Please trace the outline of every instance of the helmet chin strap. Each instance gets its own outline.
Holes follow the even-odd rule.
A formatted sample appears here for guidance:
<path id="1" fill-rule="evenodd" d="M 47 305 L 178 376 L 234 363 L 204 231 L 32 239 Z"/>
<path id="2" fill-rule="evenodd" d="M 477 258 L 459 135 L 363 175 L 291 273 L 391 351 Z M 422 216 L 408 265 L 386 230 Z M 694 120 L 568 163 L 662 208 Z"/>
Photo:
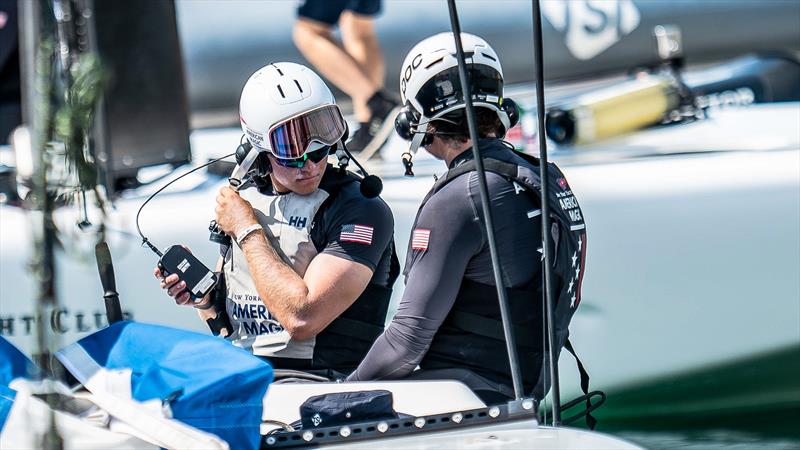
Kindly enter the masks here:
<path id="1" fill-rule="evenodd" d="M 408 152 L 413 155 L 416 154 L 424 139 L 427 134 L 428 125 L 428 121 L 422 122 L 417 125 L 416 130 L 410 144 Z"/>

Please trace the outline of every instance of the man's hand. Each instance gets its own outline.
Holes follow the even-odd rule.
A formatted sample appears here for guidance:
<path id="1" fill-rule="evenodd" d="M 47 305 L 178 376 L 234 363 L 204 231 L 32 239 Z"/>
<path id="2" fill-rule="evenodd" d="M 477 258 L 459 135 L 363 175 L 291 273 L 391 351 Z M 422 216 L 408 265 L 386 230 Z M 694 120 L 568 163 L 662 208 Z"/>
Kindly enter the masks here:
<path id="1" fill-rule="evenodd" d="M 238 192 L 228 186 L 224 186 L 220 191 L 216 199 L 217 205 L 215 210 L 216 216 L 216 221 L 220 228 L 227 234 L 236 238 L 236 233 L 248 227 L 257 223 L 256 217 L 251 204 L 240 196 Z"/>
<path id="2" fill-rule="evenodd" d="M 176 304 L 183 305 L 192 304 L 189 292 L 186 289 L 186 285 L 185 281 L 179 281 L 177 274 L 170 274 L 166 278 L 157 266 L 154 270 L 154 275 L 160 282 L 160 287 L 166 290 L 167 294 L 175 300 Z"/>

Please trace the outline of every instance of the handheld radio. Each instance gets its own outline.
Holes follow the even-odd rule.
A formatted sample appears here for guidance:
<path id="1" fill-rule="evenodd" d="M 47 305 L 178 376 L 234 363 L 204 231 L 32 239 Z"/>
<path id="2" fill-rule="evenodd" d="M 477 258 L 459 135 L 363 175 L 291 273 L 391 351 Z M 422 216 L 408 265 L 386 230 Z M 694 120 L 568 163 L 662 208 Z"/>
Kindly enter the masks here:
<path id="1" fill-rule="evenodd" d="M 136 227 L 139 234 L 142 238 L 142 243 L 157 255 L 159 259 L 157 266 L 165 276 L 176 274 L 180 280 L 185 282 L 191 298 L 194 302 L 199 302 L 215 287 L 219 279 L 217 274 L 206 266 L 188 250 L 180 245 L 172 245 L 163 252 L 159 249 L 143 235 L 139 223 L 139 216 L 145 205 L 157 195 L 173 183 L 194 172 L 235 154 L 229 154 L 211 161 L 189 171 L 166 184 L 150 196 L 142 205 L 136 215 Z"/>
<path id="2" fill-rule="evenodd" d="M 185 282 L 189 293 L 193 300 L 198 301 L 207 295 L 215 286 L 218 280 L 217 274 L 209 269 L 190 252 L 180 245 L 174 245 L 167 248 L 166 252 L 162 254 L 158 262 L 158 266 L 162 273 L 166 276 L 170 274 L 177 274 L 179 279 Z"/>

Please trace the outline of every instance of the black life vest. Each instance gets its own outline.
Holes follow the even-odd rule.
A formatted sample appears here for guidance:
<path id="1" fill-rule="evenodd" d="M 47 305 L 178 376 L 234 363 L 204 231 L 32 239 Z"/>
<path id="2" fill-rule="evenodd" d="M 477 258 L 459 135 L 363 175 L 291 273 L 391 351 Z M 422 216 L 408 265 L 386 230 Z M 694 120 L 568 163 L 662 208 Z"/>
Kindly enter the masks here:
<path id="1" fill-rule="evenodd" d="M 332 369 L 347 373 L 355 369 L 365 356 L 378 336 L 383 332 L 394 282 L 399 275 L 400 269 L 393 237 L 390 246 L 391 255 L 388 286 L 385 287 L 371 282 L 355 302 L 317 336 L 313 360 L 310 369 Z M 320 223 L 321 216 L 345 186 L 355 182 L 360 182 L 359 178 L 343 170 L 328 167 L 319 188 L 326 190 L 330 195 L 322 205 L 314 219 L 316 224 Z M 312 238 L 316 235 L 312 226 Z"/>
<path id="2" fill-rule="evenodd" d="M 399 273 L 399 263 L 397 259 L 395 246 L 393 238 L 389 249 L 390 257 L 388 281 L 386 285 L 370 283 L 352 305 L 316 336 L 311 359 L 306 359 L 279 357 L 269 357 L 270 361 L 278 368 L 305 370 L 324 369 L 332 369 L 344 373 L 354 370 L 369 350 L 377 337 L 383 332 L 393 285 Z M 318 252 L 322 251 L 326 245 L 324 231 L 320 229 L 319 225 L 325 212 L 345 187 L 353 183 L 360 182 L 359 178 L 348 172 L 328 166 L 319 187 L 328 193 L 328 197 L 324 200 L 315 213 L 309 234 Z M 251 180 L 261 193 L 267 194 L 271 192 L 271 187 L 268 179 L 256 178 Z M 223 311 L 218 320 L 231 328 L 230 322 L 225 311 L 223 295 L 217 310 Z"/>
<path id="3" fill-rule="evenodd" d="M 437 332 L 428 351 L 420 364 L 421 369 L 436 369 L 462 367 L 503 385 L 511 386 L 510 368 L 495 286 L 464 279 L 454 305 Z M 581 209 L 562 172 L 555 164 L 549 163 L 548 174 L 549 201 L 551 216 L 552 261 L 555 343 L 558 355 L 569 337 L 568 326 L 580 300 L 586 249 L 586 231 Z M 539 399 L 543 398 L 550 386 L 550 380 L 546 380 L 548 367 L 544 357 L 545 349 L 543 294 L 543 281 L 536 276 L 527 286 L 506 289 L 525 392 Z M 536 206 L 541 204 L 539 165 L 539 158 L 517 153 L 527 164 L 517 164 L 488 157 L 483 158 L 485 170 L 500 175 L 531 196 Z M 435 184 L 423 203 L 455 178 L 475 170 L 475 160 L 469 160 L 451 170 Z M 530 220 L 541 220 L 541 210 L 535 210 L 528 213 Z M 541 264 L 541 254 L 531 254 L 531 264 Z"/>

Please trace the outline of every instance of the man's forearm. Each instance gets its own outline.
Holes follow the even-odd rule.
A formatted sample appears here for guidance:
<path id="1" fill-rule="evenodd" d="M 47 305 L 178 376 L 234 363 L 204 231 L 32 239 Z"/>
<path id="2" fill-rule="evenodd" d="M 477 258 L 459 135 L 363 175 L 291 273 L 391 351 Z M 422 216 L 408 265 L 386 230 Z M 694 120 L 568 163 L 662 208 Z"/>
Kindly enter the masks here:
<path id="1" fill-rule="evenodd" d="M 308 288 L 304 280 L 289 266 L 282 259 L 268 242 L 263 232 L 257 232 L 247 237 L 241 245 L 246 258 L 257 292 L 269 310 L 288 331 L 303 325 L 304 319 L 309 310 Z"/>

